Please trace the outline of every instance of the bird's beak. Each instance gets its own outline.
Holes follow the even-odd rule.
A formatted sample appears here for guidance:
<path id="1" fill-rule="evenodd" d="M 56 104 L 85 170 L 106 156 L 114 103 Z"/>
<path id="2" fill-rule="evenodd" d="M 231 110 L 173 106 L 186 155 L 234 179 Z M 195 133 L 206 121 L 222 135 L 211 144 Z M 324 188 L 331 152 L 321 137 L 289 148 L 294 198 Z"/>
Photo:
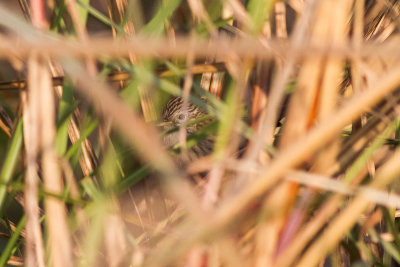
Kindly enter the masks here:
<path id="1" fill-rule="evenodd" d="M 173 124 L 171 121 L 167 121 L 169 122 L 161 122 L 155 125 L 157 127 L 161 127 L 159 128 L 170 126 Z"/>
<path id="2" fill-rule="evenodd" d="M 156 128 L 161 132 L 165 132 L 163 131 L 169 130 L 173 128 L 173 122 L 169 121 L 165 122 L 162 122 L 155 124 Z"/>

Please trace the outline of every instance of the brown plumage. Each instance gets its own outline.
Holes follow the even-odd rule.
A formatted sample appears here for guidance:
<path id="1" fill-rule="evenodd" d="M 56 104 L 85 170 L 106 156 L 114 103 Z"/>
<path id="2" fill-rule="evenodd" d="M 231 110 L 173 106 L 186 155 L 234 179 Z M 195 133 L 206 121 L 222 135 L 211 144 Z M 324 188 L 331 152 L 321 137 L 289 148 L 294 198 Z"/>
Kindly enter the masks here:
<path id="1" fill-rule="evenodd" d="M 202 128 L 212 121 L 208 119 L 192 124 L 189 122 L 200 118 L 208 114 L 198 107 L 189 103 L 186 111 L 183 110 L 183 100 L 179 97 L 174 97 L 168 101 L 164 109 L 162 116 L 164 130 L 170 130 L 179 127 L 184 124 L 188 123 L 186 127 L 187 137 L 188 137 Z M 212 152 L 214 144 L 214 136 L 209 136 L 205 139 L 200 141 L 195 145 L 187 149 L 187 158 L 180 154 L 177 154 L 174 158 L 178 165 L 183 166 L 192 161 L 200 157 L 208 155 Z M 164 136 L 164 143 L 169 147 L 173 146 L 179 143 L 179 131 L 177 130 Z"/>

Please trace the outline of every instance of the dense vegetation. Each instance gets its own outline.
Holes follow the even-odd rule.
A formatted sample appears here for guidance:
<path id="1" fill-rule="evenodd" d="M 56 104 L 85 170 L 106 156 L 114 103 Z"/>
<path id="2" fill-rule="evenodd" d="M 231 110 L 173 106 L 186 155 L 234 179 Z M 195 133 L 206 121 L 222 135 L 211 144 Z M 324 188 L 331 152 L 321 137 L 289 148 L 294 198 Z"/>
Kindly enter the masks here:
<path id="1" fill-rule="evenodd" d="M 397 148 L 400 141 L 399 105 L 400 101 L 399 28 L 400 4 L 394 0 L 291 0 L 287 1 L 253 0 L 168 0 L 70 0 L 60 1 L 28 0 L 0 1 L 0 195 L 0 266 L 318 266 L 395 266 L 400 263 L 399 208 L 400 155 Z"/>

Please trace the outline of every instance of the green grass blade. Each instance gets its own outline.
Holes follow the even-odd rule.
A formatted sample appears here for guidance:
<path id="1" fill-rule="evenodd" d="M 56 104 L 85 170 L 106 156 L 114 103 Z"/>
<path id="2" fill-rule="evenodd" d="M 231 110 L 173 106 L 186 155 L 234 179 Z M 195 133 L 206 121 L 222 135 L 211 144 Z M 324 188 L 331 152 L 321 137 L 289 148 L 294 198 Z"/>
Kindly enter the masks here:
<path id="1" fill-rule="evenodd" d="M 78 12 L 80 17 L 83 24 L 84 25 L 86 25 L 88 16 L 88 8 L 84 8 L 86 7 L 90 7 L 90 0 L 79 0 L 78 2 L 82 4 L 80 5 L 78 5 Z"/>
<path id="2" fill-rule="evenodd" d="M 150 165 L 145 165 L 130 175 L 123 179 L 116 185 L 116 190 L 114 190 L 118 193 L 120 193 L 128 189 L 140 181 L 151 173 L 152 169 Z"/>
<path id="3" fill-rule="evenodd" d="M 22 117 L 19 120 L 8 150 L 6 158 L 1 170 L 0 175 L 0 208 L 2 208 L 7 191 L 7 184 L 11 181 L 12 175 L 16 167 L 21 150 L 23 137 L 22 130 Z"/>
<path id="4" fill-rule="evenodd" d="M 87 0 L 78 0 L 77 2 L 80 6 L 80 8 L 84 10 L 91 15 L 103 23 L 109 26 L 114 27 L 117 31 L 118 32 L 122 32 L 124 31 L 122 27 L 118 25 L 111 21 L 108 17 L 104 15 L 100 12 L 91 6 L 86 2 L 90 2 Z"/>
<path id="5" fill-rule="evenodd" d="M 393 122 L 389 124 L 385 130 L 374 140 L 368 148 L 366 148 L 364 152 L 363 152 L 349 169 L 346 173 L 344 178 L 343 181 L 347 183 L 351 182 L 351 181 L 356 175 L 365 165 L 367 162 L 372 156 L 375 151 L 379 148 L 385 144 L 387 138 L 395 131 L 396 121 L 393 121 Z"/>
<path id="6" fill-rule="evenodd" d="M 277 1 L 273 0 L 250 0 L 247 6 L 248 12 L 253 22 L 253 27 L 252 31 L 255 35 L 256 34 L 260 33 L 264 24 L 265 20 L 269 15 L 275 2 Z"/>
<path id="7" fill-rule="evenodd" d="M 93 120 L 95 121 L 91 121 L 87 127 L 81 131 L 81 135 L 79 139 L 69 148 L 65 154 L 67 158 L 70 158 L 73 157 L 79 150 L 80 152 L 81 144 L 97 127 L 99 122 L 97 121 L 99 120 Z"/>
<path id="8" fill-rule="evenodd" d="M 58 155 L 64 155 L 66 151 L 68 143 L 68 133 L 69 119 L 71 115 L 78 106 L 79 101 L 73 101 L 73 91 L 72 87 L 65 84 L 63 87 L 63 94 L 59 106 L 59 111 L 57 117 L 57 127 L 56 146 L 56 150 Z"/>
<path id="9" fill-rule="evenodd" d="M 164 24 L 167 19 L 171 17 L 174 12 L 179 6 L 182 0 L 170 0 L 168 1 L 164 1 L 162 5 L 158 8 L 158 10 L 156 14 L 150 22 L 143 27 L 142 32 L 149 35 L 153 35 L 157 36 L 161 34 L 164 30 Z"/>
<path id="10" fill-rule="evenodd" d="M 26 215 L 24 215 L 19 222 L 13 234 L 12 235 L 3 251 L 1 252 L 0 259 L 0 266 L 6 266 L 6 264 L 14 249 L 19 237 L 20 237 L 21 233 L 25 226 L 26 222 Z"/>

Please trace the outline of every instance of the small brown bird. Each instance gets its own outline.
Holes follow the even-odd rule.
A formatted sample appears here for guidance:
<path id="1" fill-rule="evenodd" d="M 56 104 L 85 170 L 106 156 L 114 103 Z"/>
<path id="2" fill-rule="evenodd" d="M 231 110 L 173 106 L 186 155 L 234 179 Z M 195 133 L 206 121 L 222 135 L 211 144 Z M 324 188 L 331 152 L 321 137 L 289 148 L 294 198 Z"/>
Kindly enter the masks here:
<path id="1" fill-rule="evenodd" d="M 207 119 L 192 123 L 190 122 L 203 117 L 208 114 L 200 108 L 189 103 L 187 109 L 183 111 L 183 99 L 179 97 L 172 97 L 167 103 L 164 109 L 162 116 L 163 121 L 162 125 L 166 131 L 178 128 L 186 123 L 186 129 L 187 137 L 189 137 L 196 132 L 210 123 L 213 119 Z M 187 148 L 187 158 L 181 154 L 177 154 L 174 158 L 177 164 L 182 167 L 200 157 L 208 155 L 213 151 L 214 143 L 214 136 L 209 135 L 204 139 L 197 142 L 199 143 Z M 179 143 L 179 129 L 164 136 L 164 143 L 169 147 L 173 146 Z"/>

